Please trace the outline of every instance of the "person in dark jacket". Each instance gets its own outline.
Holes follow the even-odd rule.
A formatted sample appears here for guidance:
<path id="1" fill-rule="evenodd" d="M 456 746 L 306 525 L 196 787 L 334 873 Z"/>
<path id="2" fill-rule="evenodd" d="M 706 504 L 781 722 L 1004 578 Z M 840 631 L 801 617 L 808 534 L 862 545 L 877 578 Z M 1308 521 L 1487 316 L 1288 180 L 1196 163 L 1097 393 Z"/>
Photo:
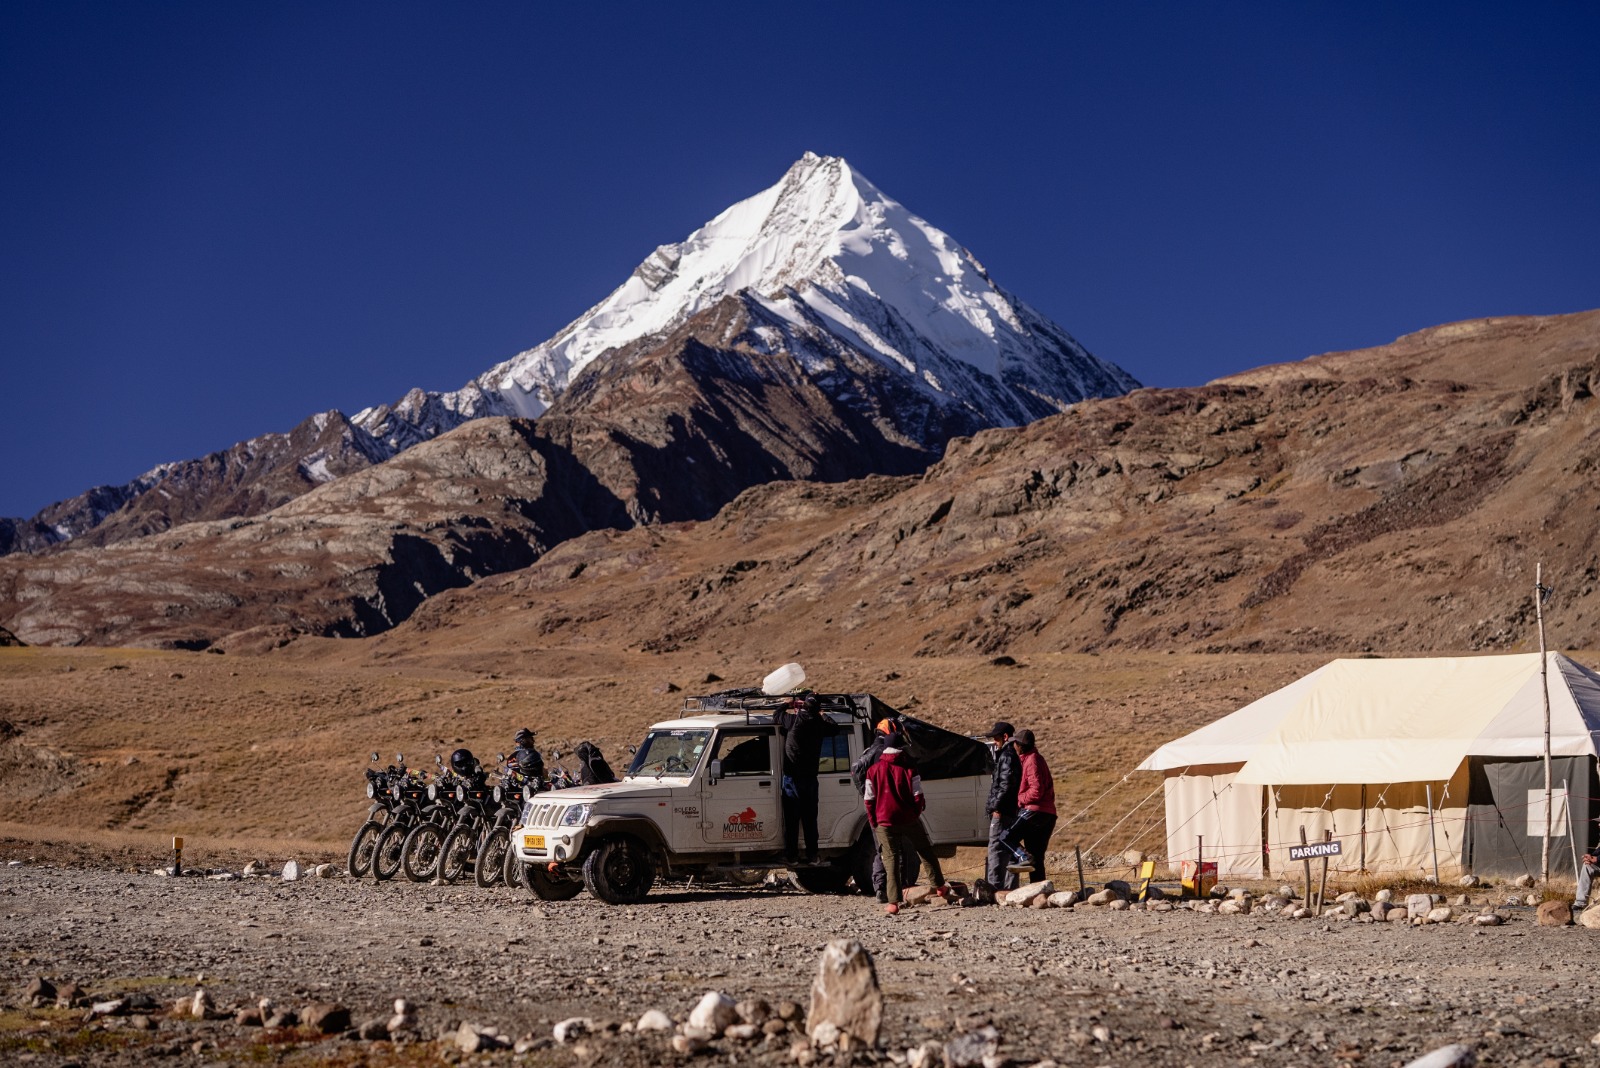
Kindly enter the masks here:
<path id="1" fill-rule="evenodd" d="M 887 894 L 885 912 L 892 915 L 898 912 L 901 898 L 900 873 L 905 852 L 912 849 L 928 866 L 932 884 L 942 894 L 946 888 L 941 866 L 920 817 L 926 806 L 919 776 L 902 750 L 889 746 L 867 771 L 864 794 L 864 801 L 886 874 Z"/>
<path id="2" fill-rule="evenodd" d="M 808 695 L 793 700 L 779 716 L 779 728 L 783 735 L 782 782 L 786 862 L 792 866 L 799 863 L 799 837 L 803 828 L 806 842 L 805 863 L 818 863 L 818 776 L 825 726 L 821 713 L 820 701 L 814 696 Z"/>
<path id="3" fill-rule="evenodd" d="M 1014 727 L 1009 722 L 997 721 L 986 736 L 995 747 L 995 762 L 987 806 L 990 816 L 986 870 L 987 881 L 996 890 L 1015 889 L 1018 883 L 1016 874 L 1007 869 L 1016 856 L 1004 838 L 1015 819 L 1019 807 L 1017 799 L 1020 786 L 1020 760 L 1013 744 Z"/>
<path id="4" fill-rule="evenodd" d="M 535 735 L 533 731 L 525 727 L 516 732 L 514 739 L 515 748 L 511 756 L 511 761 L 520 773 L 530 782 L 542 788 L 545 772 L 543 757 L 537 749 Z"/>
<path id="5" fill-rule="evenodd" d="M 579 779 L 581 785 L 591 785 L 612 783 L 619 781 L 598 747 L 588 740 L 584 740 L 576 747 L 575 754 L 579 762 Z"/>
<path id="6" fill-rule="evenodd" d="M 1034 733 L 1026 729 L 1017 732 L 1013 743 L 1018 755 L 1020 769 L 1017 818 L 1008 837 L 1010 844 L 1020 847 L 1022 854 L 1017 863 L 1031 865 L 1031 883 L 1045 880 L 1045 855 L 1057 821 L 1053 778 L 1047 763 L 1036 747 Z"/>

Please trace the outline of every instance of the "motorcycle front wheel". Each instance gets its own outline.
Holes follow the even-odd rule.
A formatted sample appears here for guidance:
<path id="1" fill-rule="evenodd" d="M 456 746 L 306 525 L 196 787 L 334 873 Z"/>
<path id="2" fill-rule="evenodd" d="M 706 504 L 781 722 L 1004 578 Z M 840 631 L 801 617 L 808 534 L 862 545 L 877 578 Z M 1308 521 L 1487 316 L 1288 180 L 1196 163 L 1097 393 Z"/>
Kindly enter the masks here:
<path id="1" fill-rule="evenodd" d="M 498 885 L 504 881 L 506 873 L 506 858 L 509 852 L 509 831 L 499 827 L 488 834 L 479 848 L 475 861 L 474 875 L 476 884 L 483 888 L 490 888 Z"/>
<path id="2" fill-rule="evenodd" d="M 401 869 L 406 830 L 402 826 L 390 825 L 383 830 L 377 839 L 371 865 L 371 873 L 376 881 L 386 881 L 393 878 Z"/>
<path id="3" fill-rule="evenodd" d="M 437 863 L 437 874 L 442 883 L 453 884 L 466 875 L 468 866 L 473 864 L 478 851 L 477 832 L 466 828 L 455 828 L 445 837 Z"/>
<path id="4" fill-rule="evenodd" d="M 352 841 L 347 859 L 347 868 L 351 877 L 361 878 L 367 875 L 371 868 L 378 840 L 384 825 L 370 819 L 360 827 Z"/>
<path id="5" fill-rule="evenodd" d="M 405 839 L 402 849 L 402 869 L 407 879 L 413 882 L 423 882 L 431 880 L 437 872 L 445 831 L 435 824 L 423 823 L 412 829 Z"/>

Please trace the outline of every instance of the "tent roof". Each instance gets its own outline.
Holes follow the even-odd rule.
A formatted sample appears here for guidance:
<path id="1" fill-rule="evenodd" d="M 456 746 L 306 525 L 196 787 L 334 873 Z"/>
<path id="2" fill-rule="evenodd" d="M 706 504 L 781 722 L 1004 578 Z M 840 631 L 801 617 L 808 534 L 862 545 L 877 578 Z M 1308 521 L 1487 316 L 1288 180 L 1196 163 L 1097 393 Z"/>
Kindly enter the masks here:
<path id="1" fill-rule="evenodd" d="M 1196 764 L 1243 763 L 1236 781 L 1263 785 L 1440 781 L 1450 778 L 1466 756 L 1538 756 L 1543 754 L 1543 719 L 1538 654 L 1475 657 L 1337 660 L 1216 722 L 1162 747 L 1141 765 L 1141 770 L 1165 770 Z M 1600 724 L 1600 676 L 1559 654 L 1550 653 L 1551 753 L 1563 756 L 1595 754 Z"/>

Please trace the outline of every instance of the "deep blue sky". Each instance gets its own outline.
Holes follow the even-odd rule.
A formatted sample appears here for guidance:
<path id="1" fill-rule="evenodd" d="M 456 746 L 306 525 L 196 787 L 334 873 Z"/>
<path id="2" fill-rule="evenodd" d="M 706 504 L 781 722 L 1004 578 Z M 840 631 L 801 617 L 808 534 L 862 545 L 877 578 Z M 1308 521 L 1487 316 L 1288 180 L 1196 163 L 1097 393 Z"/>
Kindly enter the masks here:
<path id="1" fill-rule="evenodd" d="M 294 423 L 315 411 L 391 401 L 412 385 L 447 390 L 547 336 L 605 295 L 657 244 L 678 240 L 727 205 L 770 184 L 805 150 L 845 156 L 880 187 L 970 247 L 999 282 L 1149 385 L 1189 385 L 1254 365 L 1371 344 L 1439 322 L 1496 314 L 1566 312 L 1600 305 L 1600 7 L 1587 4 L 938 5 L 912 4 L 82 3 L 9 1 L 0 7 L 0 292 L 0 515 L 29 515 L 51 501 Z"/>

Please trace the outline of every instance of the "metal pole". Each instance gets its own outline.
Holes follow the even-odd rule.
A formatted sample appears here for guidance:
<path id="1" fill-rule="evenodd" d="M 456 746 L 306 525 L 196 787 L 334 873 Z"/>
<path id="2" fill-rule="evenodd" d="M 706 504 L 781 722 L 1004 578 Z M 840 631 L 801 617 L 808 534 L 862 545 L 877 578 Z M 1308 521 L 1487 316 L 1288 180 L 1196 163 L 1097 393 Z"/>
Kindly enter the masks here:
<path id="1" fill-rule="evenodd" d="M 1563 779 L 1564 807 L 1568 825 L 1569 845 L 1572 855 L 1574 877 L 1578 877 L 1579 871 L 1578 853 L 1575 843 L 1574 821 L 1572 815 L 1572 810 L 1570 788 L 1567 779 Z"/>
<path id="2" fill-rule="evenodd" d="M 1362 808 L 1360 834 L 1360 857 L 1359 870 L 1360 874 L 1366 874 L 1367 869 L 1366 850 L 1366 830 L 1368 806 L 1367 801 L 1367 787 L 1364 783 L 1361 788 L 1362 794 Z"/>
<path id="3" fill-rule="evenodd" d="M 1429 819 L 1430 835 L 1430 843 L 1432 854 L 1433 880 L 1437 885 L 1439 881 L 1435 824 L 1431 788 L 1431 784 L 1425 784 L 1426 796 Z"/>
<path id="4" fill-rule="evenodd" d="M 1543 883 L 1548 884 L 1550 875 L 1549 857 L 1553 815 L 1552 807 L 1551 716 L 1548 686 L 1548 673 L 1542 610 L 1544 588 L 1542 582 L 1542 561 L 1536 567 L 1535 604 L 1539 638 L 1539 653 L 1544 722 L 1544 743 L 1543 750 L 1545 793 L 1545 827 L 1543 836 L 1541 870 Z"/>
<path id="5" fill-rule="evenodd" d="M 1312 899 L 1311 888 L 1311 868 L 1309 855 L 1304 860 L 1305 892 L 1304 896 L 1306 904 L 1309 908 Z M 1299 828 L 1300 842 L 1303 846 L 1307 844 L 1307 837 L 1305 828 L 1303 824 Z"/>

